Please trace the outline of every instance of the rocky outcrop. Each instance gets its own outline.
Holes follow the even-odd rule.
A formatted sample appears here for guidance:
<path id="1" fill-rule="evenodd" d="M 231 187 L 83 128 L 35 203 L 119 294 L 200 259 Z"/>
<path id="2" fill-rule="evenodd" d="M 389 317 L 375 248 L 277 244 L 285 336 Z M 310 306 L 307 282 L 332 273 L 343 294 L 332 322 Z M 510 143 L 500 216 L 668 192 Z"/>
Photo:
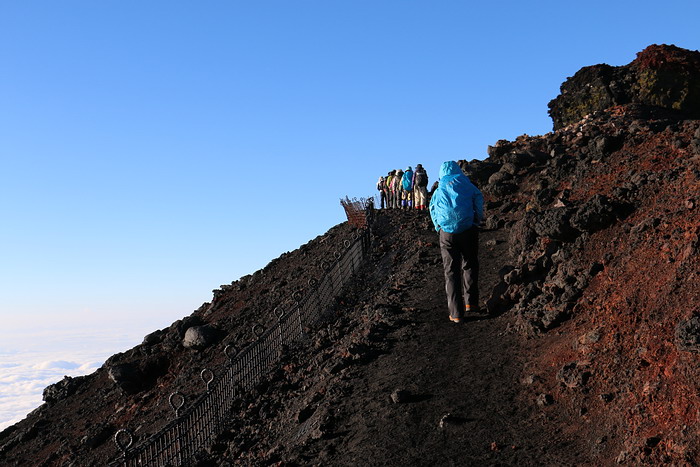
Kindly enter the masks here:
<path id="1" fill-rule="evenodd" d="M 75 377 L 65 376 L 62 380 L 45 388 L 43 392 L 43 400 L 48 403 L 51 404 L 69 397 L 75 393 L 85 380 L 85 377 Z"/>
<path id="2" fill-rule="evenodd" d="M 682 49 L 672 45 L 651 45 L 637 55 L 636 59 L 628 65 L 616 67 L 605 64 L 596 65 L 583 68 L 561 85 L 561 94 L 549 103 L 549 112 L 556 130 L 581 120 L 587 115 L 613 107 L 632 103 L 663 108 L 684 113 L 691 116 L 700 116 L 700 52 Z"/>

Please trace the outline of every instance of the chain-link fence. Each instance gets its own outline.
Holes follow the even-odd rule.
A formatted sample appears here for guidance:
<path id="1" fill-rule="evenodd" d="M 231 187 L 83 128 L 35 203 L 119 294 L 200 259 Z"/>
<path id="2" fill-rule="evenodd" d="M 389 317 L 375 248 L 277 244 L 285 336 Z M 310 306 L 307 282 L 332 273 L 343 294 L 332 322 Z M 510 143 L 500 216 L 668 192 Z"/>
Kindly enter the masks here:
<path id="1" fill-rule="evenodd" d="M 126 429 L 119 430 L 114 437 L 121 454 L 110 466 L 181 466 L 191 464 L 197 452 L 211 444 L 220 432 L 237 398 L 260 382 L 280 358 L 284 349 L 305 339 L 307 331 L 324 316 L 331 307 L 335 298 L 360 266 L 364 257 L 370 250 L 370 236 L 368 227 L 355 232 L 350 240 L 345 240 L 338 248 L 332 261 L 324 261 L 321 265 L 325 275 L 320 279 L 309 279 L 306 294 L 296 292 L 292 297 L 292 306 L 287 311 L 277 307 L 274 312 L 278 322 L 265 330 L 260 324 L 252 327 L 257 339 L 241 351 L 230 345 L 223 349 L 230 361 L 225 370 L 218 378 L 208 369 L 202 370 L 201 377 L 207 387 L 207 391 L 180 413 L 185 405 L 185 397 L 178 392 L 171 394 L 169 401 L 177 418 L 133 448 L 133 435 Z M 373 213 L 372 201 L 355 201 L 348 206 L 344 205 L 348 218 L 359 219 L 359 213 L 365 219 L 364 228 L 371 224 Z"/>

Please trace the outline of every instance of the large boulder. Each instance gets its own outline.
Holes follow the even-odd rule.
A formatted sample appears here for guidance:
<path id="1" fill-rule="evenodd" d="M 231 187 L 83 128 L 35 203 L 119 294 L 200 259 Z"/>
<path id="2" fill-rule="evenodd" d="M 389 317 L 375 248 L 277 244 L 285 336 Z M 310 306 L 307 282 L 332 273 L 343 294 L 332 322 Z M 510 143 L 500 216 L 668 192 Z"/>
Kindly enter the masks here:
<path id="1" fill-rule="evenodd" d="M 218 330 L 208 325 L 204 325 L 202 326 L 194 326 L 187 329 L 183 341 L 183 346 L 186 348 L 198 349 L 203 349 L 215 343 L 219 340 L 220 334 Z"/>
<path id="2" fill-rule="evenodd" d="M 637 55 L 636 59 L 628 65 L 616 67 L 605 64 L 584 67 L 561 85 L 561 94 L 549 103 L 549 114 L 553 121 L 555 130 L 565 127 L 581 120 L 587 115 L 615 106 L 633 103 L 683 112 L 691 116 L 700 116 L 700 52 L 687 50 L 671 45 L 651 45 Z"/>

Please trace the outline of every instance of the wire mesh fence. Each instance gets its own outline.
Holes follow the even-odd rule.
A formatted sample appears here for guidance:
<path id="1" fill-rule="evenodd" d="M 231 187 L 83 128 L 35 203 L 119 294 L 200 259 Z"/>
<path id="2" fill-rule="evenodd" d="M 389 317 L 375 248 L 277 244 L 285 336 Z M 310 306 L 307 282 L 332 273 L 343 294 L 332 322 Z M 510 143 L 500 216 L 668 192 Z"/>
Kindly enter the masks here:
<path id="1" fill-rule="evenodd" d="M 185 397 L 177 392 L 171 394 L 169 401 L 177 417 L 156 433 L 133 447 L 133 434 L 124 428 L 115 434 L 115 442 L 121 454 L 109 465 L 116 466 L 180 466 L 192 464 L 197 453 L 213 443 L 215 438 L 222 430 L 236 399 L 259 383 L 281 357 L 285 349 L 306 339 L 308 330 L 322 318 L 332 306 L 335 299 L 359 267 L 370 248 L 370 236 L 368 226 L 372 223 L 373 207 L 371 199 L 351 202 L 348 207 L 343 203 L 349 218 L 358 219 L 360 213 L 365 219 L 363 229 L 354 232 L 351 240 L 345 240 L 334 253 L 334 261 L 324 261 L 321 266 L 324 272 L 322 279 L 309 279 L 305 295 L 297 291 L 292 297 L 292 304 L 287 311 L 278 307 L 274 311 L 278 322 L 266 329 L 259 325 L 254 326 L 253 331 L 257 337 L 255 341 L 240 351 L 231 345 L 224 349 L 229 361 L 223 373 L 217 377 L 208 369 L 202 370 L 201 376 L 208 389 L 191 404 L 186 404 Z"/>

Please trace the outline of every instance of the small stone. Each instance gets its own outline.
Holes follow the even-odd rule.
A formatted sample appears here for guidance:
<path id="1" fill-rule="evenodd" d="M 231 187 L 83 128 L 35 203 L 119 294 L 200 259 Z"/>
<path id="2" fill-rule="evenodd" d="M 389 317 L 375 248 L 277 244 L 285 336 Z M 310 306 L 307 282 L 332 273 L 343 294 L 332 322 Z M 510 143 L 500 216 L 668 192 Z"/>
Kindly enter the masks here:
<path id="1" fill-rule="evenodd" d="M 524 385 L 529 385 L 527 386 L 534 384 L 539 379 L 535 374 L 531 374 L 526 376 L 520 382 Z"/>
<path id="2" fill-rule="evenodd" d="M 653 437 L 650 437 L 646 439 L 645 445 L 650 448 L 654 448 L 661 442 L 661 438 L 657 436 Z"/>
<path id="3" fill-rule="evenodd" d="M 537 396 L 537 402 L 538 406 L 542 407 L 551 405 L 555 402 L 553 398 L 550 394 L 546 394 L 542 393 Z"/>
<path id="4" fill-rule="evenodd" d="M 616 461 L 618 464 L 622 464 L 628 461 L 629 455 L 627 451 L 621 451 L 618 456 L 617 455 Z"/>
<path id="5" fill-rule="evenodd" d="M 391 397 L 391 399 L 393 403 L 403 403 L 408 402 L 408 401 L 410 397 L 410 392 L 406 390 L 400 389 L 396 389 L 392 392 Z"/>
<path id="6" fill-rule="evenodd" d="M 603 393 L 605 394 L 601 394 L 600 397 L 603 402 L 607 403 L 611 402 L 614 398 L 614 394 L 610 393 Z"/>

